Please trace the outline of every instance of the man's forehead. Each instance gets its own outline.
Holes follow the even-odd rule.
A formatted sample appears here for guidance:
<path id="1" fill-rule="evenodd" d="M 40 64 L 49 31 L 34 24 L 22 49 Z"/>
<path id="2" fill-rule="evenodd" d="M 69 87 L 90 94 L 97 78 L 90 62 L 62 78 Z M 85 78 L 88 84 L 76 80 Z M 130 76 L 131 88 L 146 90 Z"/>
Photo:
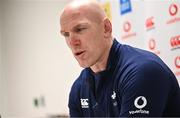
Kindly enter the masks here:
<path id="1" fill-rule="evenodd" d="M 82 20 L 84 17 L 84 16 L 79 13 L 71 13 L 73 14 L 68 14 L 62 17 L 61 20 L 61 25 L 66 25 L 70 24 L 70 25 L 79 24 Z M 71 24 L 71 23 L 72 23 L 73 24 Z"/>
<path id="2" fill-rule="evenodd" d="M 60 18 L 61 25 L 66 24 L 80 18 L 81 16 L 79 15 L 81 15 L 79 11 L 64 11 L 64 14 L 63 12 Z"/>
<path id="3" fill-rule="evenodd" d="M 89 22 L 90 22 L 90 17 L 91 15 L 90 14 L 86 12 L 86 13 L 81 10 L 77 9 L 73 10 L 65 11 L 64 12 L 61 16 L 60 23 L 61 21 L 61 25 L 65 26 L 69 24 L 74 25 L 79 24 L 83 24 Z"/>
<path id="4" fill-rule="evenodd" d="M 67 30 L 72 30 L 76 28 L 78 28 L 84 26 L 88 26 L 89 24 L 89 22 L 88 21 L 84 19 L 85 20 L 81 19 L 83 20 L 74 20 L 76 19 L 73 20 L 69 22 L 65 22 L 62 24 L 61 25 L 61 29 L 62 31 Z"/>
<path id="5" fill-rule="evenodd" d="M 81 1 L 81 4 L 78 4 L 78 2 L 76 2 L 66 6 L 63 11 L 60 18 L 61 26 L 68 27 L 65 25 L 69 25 L 68 24 L 73 22 L 73 24 L 70 25 L 73 25 L 78 22 L 85 19 L 89 21 L 90 22 L 100 22 L 104 14 L 102 12 L 98 5 L 92 2 L 88 3 L 84 2 Z M 69 26 L 71 27 L 73 26 Z"/>
<path id="6" fill-rule="evenodd" d="M 97 6 L 98 8 L 97 3 L 95 4 L 96 3 L 92 1 L 94 0 L 77 0 L 73 2 L 72 2 L 65 7 L 62 12 L 61 16 L 62 18 L 62 16 L 66 18 L 67 17 L 72 16 L 76 17 L 74 16 L 82 14 L 81 15 L 83 16 L 84 15 L 88 16 L 87 15 L 93 16 L 95 12 L 94 9 L 95 11 Z"/>

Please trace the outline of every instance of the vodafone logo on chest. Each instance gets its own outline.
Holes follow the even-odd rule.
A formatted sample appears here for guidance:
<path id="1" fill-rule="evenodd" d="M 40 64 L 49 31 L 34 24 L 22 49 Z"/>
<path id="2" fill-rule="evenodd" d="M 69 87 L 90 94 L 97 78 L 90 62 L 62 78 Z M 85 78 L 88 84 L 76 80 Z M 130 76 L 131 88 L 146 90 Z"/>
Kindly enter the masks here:
<path id="1" fill-rule="evenodd" d="M 134 105 L 137 109 L 133 111 L 129 111 L 129 114 L 149 114 L 149 111 L 142 108 L 145 108 L 147 104 L 148 103 L 146 98 L 143 96 L 138 96 L 134 101 Z"/>
<path id="2" fill-rule="evenodd" d="M 134 102 L 135 107 L 139 109 L 140 109 L 144 108 L 147 104 L 147 101 L 145 97 L 144 96 L 140 96 L 136 98 Z M 142 102 L 142 104 L 137 103 L 141 100 Z"/>

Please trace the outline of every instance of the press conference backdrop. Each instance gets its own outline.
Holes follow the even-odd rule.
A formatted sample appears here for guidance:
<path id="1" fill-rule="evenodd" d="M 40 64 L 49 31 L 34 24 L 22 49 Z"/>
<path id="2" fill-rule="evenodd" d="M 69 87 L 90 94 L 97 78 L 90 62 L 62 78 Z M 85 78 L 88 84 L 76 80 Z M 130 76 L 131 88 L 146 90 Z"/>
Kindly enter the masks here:
<path id="1" fill-rule="evenodd" d="M 112 21 L 113 28 L 113 32 L 115 36 L 119 42 L 131 45 L 143 49 L 148 50 L 158 55 L 171 69 L 176 76 L 180 84 L 180 0 L 100 0 L 103 6 L 109 17 Z"/>

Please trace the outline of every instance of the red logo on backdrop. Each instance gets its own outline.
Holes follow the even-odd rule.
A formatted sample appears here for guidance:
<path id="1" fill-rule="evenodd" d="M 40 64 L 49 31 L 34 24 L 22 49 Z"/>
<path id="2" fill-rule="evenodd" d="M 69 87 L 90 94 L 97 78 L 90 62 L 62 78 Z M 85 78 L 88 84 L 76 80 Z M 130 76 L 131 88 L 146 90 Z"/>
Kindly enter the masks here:
<path id="1" fill-rule="evenodd" d="M 129 32 L 131 28 L 131 26 L 130 22 L 127 21 L 123 24 L 123 28 L 125 32 Z"/>
<path id="2" fill-rule="evenodd" d="M 177 15 L 179 7 L 178 5 L 173 3 L 173 5 L 172 3 L 169 7 L 169 14 L 171 15 L 171 19 L 166 22 L 166 24 L 170 24 L 175 23 L 180 21 L 180 17 Z"/>
<path id="3" fill-rule="evenodd" d="M 148 18 L 147 17 L 146 24 L 146 29 L 149 30 L 154 28 L 154 20 L 153 22 L 154 18 L 153 16 Z"/>
<path id="4" fill-rule="evenodd" d="M 172 48 L 171 50 L 178 49 L 180 46 L 180 35 L 176 36 L 175 36 L 170 39 L 170 44 Z"/>
<path id="5" fill-rule="evenodd" d="M 173 16 L 177 14 L 178 10 L 178 8 L 176 4 L 171 4 L 169 8 L 169 12 L 171 16 Z"/>
<path id="6" fill-rule="evenodd" d="M 180 56 L 177 56 L 175 59 L 174 63 L 175 61 L 175 64 L 176 68 L 180 69 Z"/>
<path id="7" fill-rule="evenodd" d="M 131 23 L 129 21 L 125 21 L 123 25 L 123 31 L 125 32 L 122 36 L 121 38 L 122 40 L 127 39 L 131 37 L 136 36 L 136 34 L 134 31 L 133 33 L 131 29 L 132 29 Z"/>
<path id="8" fill-rule="evenodd" d="M 150 39 L 149 42 L 149 48 L 150 50 L 154 50 L 156 46 L 156 43 L 154 39 Z"/>
<path id="9" fill-rule="evenodd" d="M 150 39 L 148 44 L 149 46 L 150 51 L 158 55 L 160 54 L 160 51 L 156 49 L 156 42 L 153 38 L 151 39 Z"/>
<path id="10" fill-rule="evenodd" d="M 174 59 L 174 63 L 176 68 L 175 72 L 174 72 L 176 76 L 180 76 L 180 70 L 179 72 L 180 68 L 180 56 L 178 56 Z"/>

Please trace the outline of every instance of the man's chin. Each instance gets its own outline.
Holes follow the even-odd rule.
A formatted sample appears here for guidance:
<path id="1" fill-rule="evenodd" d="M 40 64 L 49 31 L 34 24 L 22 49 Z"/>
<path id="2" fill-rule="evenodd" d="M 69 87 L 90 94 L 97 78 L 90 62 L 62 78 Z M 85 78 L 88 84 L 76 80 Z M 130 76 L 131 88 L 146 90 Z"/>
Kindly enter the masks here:
<path id="1" fill-rule="evenodd" d="M 80 67 L 85 68 L 91 67 L 89 65 L 78 61 L 78 62 L 80 66 Z"/>

